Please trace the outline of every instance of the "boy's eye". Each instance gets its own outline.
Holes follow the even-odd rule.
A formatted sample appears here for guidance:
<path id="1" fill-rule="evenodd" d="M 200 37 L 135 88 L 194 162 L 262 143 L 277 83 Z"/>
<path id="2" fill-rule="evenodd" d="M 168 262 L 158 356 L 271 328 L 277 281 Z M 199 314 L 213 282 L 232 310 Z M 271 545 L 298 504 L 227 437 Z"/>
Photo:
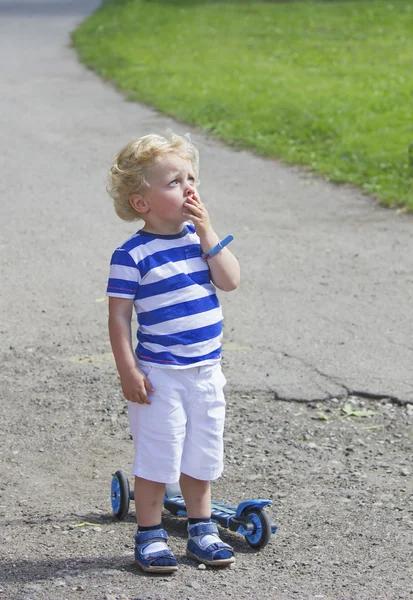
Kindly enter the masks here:
<path id="1" fill-rule="evenodd" d="M 195 178 L 191 176 L 188 177 L 188 182 L 189 180 L 192 184 L 193 183 L 195 182 Z"/>
<path id="2" fill-rule="evenodd" d="M 178 183 L 178 179 L 175 179 L 171 181 L 170 184 L 171 185 L 176 185 Z"/>

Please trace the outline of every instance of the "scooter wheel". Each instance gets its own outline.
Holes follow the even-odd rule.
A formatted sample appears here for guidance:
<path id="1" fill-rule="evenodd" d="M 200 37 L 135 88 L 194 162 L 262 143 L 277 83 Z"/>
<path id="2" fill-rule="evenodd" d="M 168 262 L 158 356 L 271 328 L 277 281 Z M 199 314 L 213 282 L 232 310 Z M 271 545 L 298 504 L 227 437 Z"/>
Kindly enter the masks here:
<path id="1" fill-rule="evenodd" d="M 245 535 L 245 539 L 250 546 L 255 549 L 260 549 L 267 545 L 271 537 L 271 523 L 267 513 L 263 509 L 257 508 L 251 508 L 244 511 L 243 515 L 248 523 L 253 523 L 254 529 Z"/>
<path id="2" fill-rule="evenodd" d="M 115 472 L 112 478 L 111 491 L 111 502 L 114 515 L 117 519 L 122 520 L 128 515 L 130 500 L 130 491 L 128 477 L 121 469 Z"/>

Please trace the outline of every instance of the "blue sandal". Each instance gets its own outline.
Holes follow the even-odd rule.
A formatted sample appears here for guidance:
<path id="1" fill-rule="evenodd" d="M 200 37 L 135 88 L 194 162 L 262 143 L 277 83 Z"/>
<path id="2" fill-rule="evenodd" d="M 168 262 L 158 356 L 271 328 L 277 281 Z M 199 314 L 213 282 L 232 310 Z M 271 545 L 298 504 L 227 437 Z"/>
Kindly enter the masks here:
<path id="1" fill-rule="evenodd" d="M 209 566 L 227 566 L 235 561 L 233 548 L 221 540 L 219 536 L 218 529 L 215 523 L 200 523 L 188 526 L 189 537 L 186 552 L 187 556 Z"/>
<path id="2" fill-rule="evenodd" d="M 178 564 L 173 554 L 168 548 L 166 543 L 168 536 L 164 529 L 159 529 L 139 532 L 135 535 L 135 561 L 143 571 L 155 573 L 172 573 L 178 569 Z"/>

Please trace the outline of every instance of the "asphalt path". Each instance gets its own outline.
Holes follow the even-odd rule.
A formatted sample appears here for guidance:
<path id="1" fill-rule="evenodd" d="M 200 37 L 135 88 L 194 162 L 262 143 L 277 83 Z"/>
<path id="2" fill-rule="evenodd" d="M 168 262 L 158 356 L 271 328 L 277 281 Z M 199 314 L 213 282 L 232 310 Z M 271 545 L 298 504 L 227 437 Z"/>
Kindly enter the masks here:
<path id="1" fill-rule="evenodd" d="M 201 154 L 201 191 L 219 235 L 234 234 L 233 250 L 242 265 L 242 285 L 238 291 L 221 295 L 225 316 L 225 367 L 230 389 L 271 391 L 281 399 L 308 400 L 360 395 L 413 403 L 412 361 L 413 357 L 413 217 L 382 208 L 352 187 L 332 185 L 301 170 L 242 151 L 237 152 L 182 123 L 178 123 L 147 106 L 127 102 L 118 91 L 82 66 L 70 44 L 70 31 L 100 4 L 92 0 L 0 1 L 0 52 L 1 187 L 0 220 L 1 333 L 3 350 L 12 347 L 29 352 L 38 347 L 51 356 L 57 343 L 71 355 L 99 357 L 112 369 L 106 327 L 105 287 L 111 251 L 137 228 L 118 219 L 105 192 L 105 179 L 113 155 L 129 138 L 172 128 L 179 132 L 191 132 Z"/>

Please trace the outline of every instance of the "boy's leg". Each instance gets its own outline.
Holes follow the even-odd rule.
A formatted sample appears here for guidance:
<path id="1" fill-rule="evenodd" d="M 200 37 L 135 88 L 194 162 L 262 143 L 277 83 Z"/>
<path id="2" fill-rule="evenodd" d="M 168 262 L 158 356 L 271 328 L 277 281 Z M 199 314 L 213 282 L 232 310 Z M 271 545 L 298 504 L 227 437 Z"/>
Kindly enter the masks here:
<path id="1" fill-rule="evenodd" d="M 177 570 L 177 562 L 171 551 L 168 548 L 166 543 L 168 538 L 167 534 L 161 524 L 163 499 L 165 490 L 165 484 L 151 481 L 141 478 L 135 476 L 135 483 L 134 487 L 135 497 L 136 517 L 138 525 L 138 529 L 135 539 L 135 560 L 144 571 L 162 573 L 170 573 Z"/>
<path id="2" fill-rule="evenodd" d="M 209 480 L 215 480 L 220 476 L 223 464 L 223 437 L 225 410 L 225 401 L 223 390 L 226 381 L 219 364 L 211 366 L 201 367 L 196 370 L 194 380 L 191 381 L 186 409 L 187 418 L 186 435 L 181 464 L 181 488 L 186 504 L 189 519 L 188 528 L 189 537 L 187 547 L 187 555 L 202 563 L 213 566 L 225 566 L 234 562 L 233 549 L 227 544 L 221 541 L 216 524 L 211 522 L 211 501 Z"/>
<path id="3" fill-rule="evenodd" d="M 149 527 L 157 525 L 161 523 L 162 508 L 163 504 L 165 489 L 165 484 L 151 481 L 135 476 L 134 491 L 136 514 L 136 519 L 139 527 Z"/>
<path id="4" fill-rule="evenodd" d="M 181 474 L 180 482 L 181 490 L 185 500 L 189 522 L 188 525 L 188 536 L 187 555 L 192 558 L 200 562 L 213 566 L 226 566 L 234 562 L 233 550 L 231 546 L 221 541 L 216 524 L 211 522 L 211 504 L 210 483 L 207 481 L 198 480 L 185 474 Z"/>
<path id="5" fill-rule="evenodd" d="M 195 479 L 185 474 L 181 474 L 180 483 L 182 494 L 185 500 L 187 513 L 190 519 L 210 519 L 211 513 L 211 501 L 210 482 Z"/>
<path id="6" fill-rule="evenodd" d="M 151 405 L 140 405 L 129 401 L 128 408 L 131 429 L 135 447 L 135 457 L 133 471 L 135 478 L 135 501 L 138 530 L 135 540 L 135 560 L 144 571 L 167 573 L 177 570 L 177 562 L 166 543 L 168 537 L 161 525 L 162 508 L 165 490 L 165 484 L 157 482 L 178 480 L 183 441 L 185 436 L 186 418 L 180 399 L 179 382 L 164 369 L 141 367 L 157 391 L 151 393 Z"/>

